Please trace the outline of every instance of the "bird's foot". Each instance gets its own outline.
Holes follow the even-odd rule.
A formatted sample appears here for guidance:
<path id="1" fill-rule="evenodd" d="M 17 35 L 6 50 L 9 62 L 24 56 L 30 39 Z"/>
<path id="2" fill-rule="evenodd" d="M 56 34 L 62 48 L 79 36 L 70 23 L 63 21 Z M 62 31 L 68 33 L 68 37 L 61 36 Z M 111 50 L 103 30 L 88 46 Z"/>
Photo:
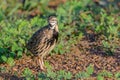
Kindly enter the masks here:
<path id="1" fill-rule="evenodd" d="M 40 67 L 40 69 L 44 72 L 46 72 L 48 70 L 44 67 Z"/>

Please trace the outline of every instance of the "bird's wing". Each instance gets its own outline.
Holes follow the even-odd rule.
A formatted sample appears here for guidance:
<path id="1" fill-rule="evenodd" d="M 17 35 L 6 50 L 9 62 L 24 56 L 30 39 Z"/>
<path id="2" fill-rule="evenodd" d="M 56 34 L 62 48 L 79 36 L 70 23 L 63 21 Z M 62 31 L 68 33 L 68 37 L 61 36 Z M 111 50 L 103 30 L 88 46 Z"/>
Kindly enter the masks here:
<path id="1" fill-rule="evenodd" d="M 43 46 L 45 41 L 47 40 L 45 40 L 46 38 L 46 33 L 44 32 L 48 29 L 45 27 L 41 29 L 34 33 L 30 40 L 28 42 L 27 47 L 29 51 L 30 49 L 30 51 L 38 48 L 39 46 L 39 49 L 41 44 L 41 48 Z"/>

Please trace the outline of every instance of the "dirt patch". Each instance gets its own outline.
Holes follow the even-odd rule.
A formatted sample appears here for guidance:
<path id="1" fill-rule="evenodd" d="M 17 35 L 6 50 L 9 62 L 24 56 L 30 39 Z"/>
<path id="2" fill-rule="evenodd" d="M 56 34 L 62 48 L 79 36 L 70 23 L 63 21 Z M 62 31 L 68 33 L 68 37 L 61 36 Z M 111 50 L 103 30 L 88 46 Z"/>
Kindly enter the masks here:
<path id="1" fill-rule="evenodd" d="M 117 56 L 106 56 L 102 54 L 98 53 L 91 53 L 89 49 L 87 48 L 85 48 L 86 46 L 90 46 L 93 44 L 90 44 L 86 41 L 81 41 L 81 43 L 76 46 L 74 46 L 72 50 L 71 49 L 72 53 L 62 54 L 64 55 L 59 55 L 49 56 L 47 59 L 54 67 L 55 70 L 60 70 L 60 69 L 68 71 L 70 71 L 74 74 L 84 70 L 85 71 L 87 67 L 91 64 L 94 66 L 94 73 L 96 74 L 102 70 L 107 70 L 113 73 L 118 72 L 120 71 L 120 58 Z M 83 48 L 82 50 L 79 46 L 83 47 L 84 46 L 84 50 Z"/>

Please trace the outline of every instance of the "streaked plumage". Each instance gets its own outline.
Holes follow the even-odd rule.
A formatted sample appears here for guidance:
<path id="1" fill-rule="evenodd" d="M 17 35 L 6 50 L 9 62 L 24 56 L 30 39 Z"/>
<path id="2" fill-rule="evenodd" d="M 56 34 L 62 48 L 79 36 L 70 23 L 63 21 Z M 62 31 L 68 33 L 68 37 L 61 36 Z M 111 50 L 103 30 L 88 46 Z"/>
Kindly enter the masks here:
<path id="1" fill-rule="evenodd" d="M 44 65 L 43 60 L 44 56 L 48 54 L 54 47 L 56 43 L 58 40 L 58 29 L 57 20 L 55 16 L 51 16 L 48 18 L 48 22 L 49 24 L 48 25 L 42 28 L 35 32 L 29 41 L 28 40 L 27 49 L 29 50 L 35 55 L 39 56 L 39 61 L 41 70 L 42 69 L 44 69 Z"/>

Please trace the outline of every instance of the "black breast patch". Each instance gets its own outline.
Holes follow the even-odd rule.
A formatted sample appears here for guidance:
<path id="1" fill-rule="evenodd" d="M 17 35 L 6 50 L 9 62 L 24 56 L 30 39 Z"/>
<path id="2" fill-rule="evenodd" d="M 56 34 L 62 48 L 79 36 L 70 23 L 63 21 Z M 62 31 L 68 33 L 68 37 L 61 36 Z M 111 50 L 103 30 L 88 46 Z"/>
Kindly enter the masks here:
<path id="1" fill-rule="evenodd" d="M 58 39 L 58 35 L 59 36 L 58 32 L 54 30 L 53 33 L 53 39 L 57 40 L 56 41 L 57 43 Z"/>

